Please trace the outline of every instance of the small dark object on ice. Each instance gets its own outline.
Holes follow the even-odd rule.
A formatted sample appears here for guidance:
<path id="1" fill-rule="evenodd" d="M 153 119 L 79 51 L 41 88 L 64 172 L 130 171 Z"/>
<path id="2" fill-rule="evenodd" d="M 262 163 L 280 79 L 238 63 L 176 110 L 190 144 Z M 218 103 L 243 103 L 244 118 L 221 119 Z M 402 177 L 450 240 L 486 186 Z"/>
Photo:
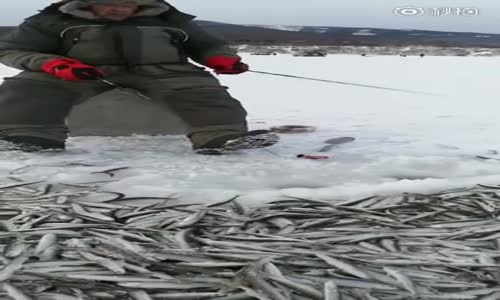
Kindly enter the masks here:
<path id="1" fill-rule="evenodd" d="M 283 133 L 303 133 L 312 132 L 316 131 L 317 127 L 313 126 L 299 125 L 285 125 L 281 126 L 271 127 L 270 130 L 274 132 Z"/>
<path id="2" fill-rule="evenodd" d="M 221 155 L 230 152 L 240 150 L 256 149 L 268 147 L 273 145 L 279 141 L 279 136 L 275 133 L 268 130 L 254 130 L 243 134 L 227 137 L 223 142 L 222 140 L 220 144 L 216 143 L 212 145 L 207 145 L 194 151 L 199 154 L 212 155 Z"/>
<path id="3" fill-rule="evenodd" d="M 494 158 L 490 157 L 480 156 L 479 155 L 475 157 L 480 159 L 487 160 L 495 160 L 500 161 L 500 159 L 498 158 Z"/>
<path id="4" fill-rule="evenodd" d="M 340 137 L 338 138 L 334 138 L 324 141 L 324 143 L 334 145 L 341 144 L 354 141 L 356 139 L 352 137 Z"/>
<path id="5" fill-rule="evenodd" d="M 316 160 L 325 160 L 330 158 L 329 156 L 325 156 L 311 155 L 299 154 L 298 153 L 297 158 L 302 158 Z"/>
<path id="6" fill-rule="evenodd" d="M 333 148 L 338 145 L 355 141 L 355 138 L 351 137 L 341 137 L 337 138 L 334 138 L 324 141 L 325 144 L 327 144 L 317 151 L 320 152 L 325 152 L 329 151 Z"/>
<path id="7" fill-rule="evenodd" d="M 489 151 L 488 149 L 488 154 L 493 155 L 498 155 L 499 153 L 499 151 L 498 150 L 490 149 Z"/>

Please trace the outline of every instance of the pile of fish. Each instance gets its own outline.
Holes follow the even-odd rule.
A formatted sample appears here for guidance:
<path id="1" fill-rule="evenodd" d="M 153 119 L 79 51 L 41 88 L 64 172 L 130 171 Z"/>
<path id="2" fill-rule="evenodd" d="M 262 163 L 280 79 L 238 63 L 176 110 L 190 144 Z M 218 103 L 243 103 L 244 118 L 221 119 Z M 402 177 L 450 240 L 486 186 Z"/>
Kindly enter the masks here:
<path id="1" fill-rule="evenodd" d="M 84 300 L 91 299 L 174 299 L 178 300 L 209 299 L 215 300 L 362 299 L 366 300 L 429 299 L 500 299 L 500 187 L 480 186 L 428 195 L 412 194 L 385 197 L 377 196 L 356 200 L 321 201 L 288 197 L 256 207 L 248 207 L 237 197 L 213 204 L 188 204 L 172 198 L 134 198 L 118 193 L 101 191 L 97 185 L 49 184 L 19 181 L 0 184 L 0 299 Z"/>

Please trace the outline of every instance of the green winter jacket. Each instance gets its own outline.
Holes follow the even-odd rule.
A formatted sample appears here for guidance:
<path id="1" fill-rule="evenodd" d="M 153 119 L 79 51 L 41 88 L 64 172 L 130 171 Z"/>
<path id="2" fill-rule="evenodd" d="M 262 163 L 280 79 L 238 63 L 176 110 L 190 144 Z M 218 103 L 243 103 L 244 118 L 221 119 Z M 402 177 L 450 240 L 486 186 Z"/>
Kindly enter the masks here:
<path id="1" fill-rule="evenodd" d="M 0 62 L 11 67 L 27 71 L 40 71 L 43 63 L 49 59 L 61 57 L 71 57 L 95 66 L 122 66 L 129 69 L 135 69 L 150 66 L 171 66 L 188 64 L 188 57 L 201 64 L 211 55 L 221 55 L 238 56 L 224 42 L 208 34 L 193 22 L 194 17 L 181 12 L 162 0 L 151 0 L 156 6 L 141 6 L 136 16 L 120 22 L 102 21 L 82 14 L 81 3 L 84 1 L 68 0 L 53 4 L 36 15 L 29 17 L 13 31 L 0 38 Z M 61 5 L 65 5 L 66 12 L 61 11 Z"/>

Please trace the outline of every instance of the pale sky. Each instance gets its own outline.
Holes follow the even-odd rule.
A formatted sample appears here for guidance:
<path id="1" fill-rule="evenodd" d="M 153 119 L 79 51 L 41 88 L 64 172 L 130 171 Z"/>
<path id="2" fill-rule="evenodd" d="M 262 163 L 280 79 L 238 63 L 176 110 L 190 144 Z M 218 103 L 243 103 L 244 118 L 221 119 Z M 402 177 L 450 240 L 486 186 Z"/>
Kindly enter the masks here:
<path id="1" fill-rule="evenodd" d="M 199 20 L 207 20 L 238 24 L 298 25 L 391 28 L 437 30 L 494 33 L 500 33 L 500 1 L 496 0 L 171 0 L 170 3 L 185 12 L 197 15 Z M 34 14 L 46 5 L 55 1 L 43 0 L 29 0 L 11 1 L 1 0 L 0 5 L 1 16 L 0 25 L 18 25 L 24 17 Z"/>

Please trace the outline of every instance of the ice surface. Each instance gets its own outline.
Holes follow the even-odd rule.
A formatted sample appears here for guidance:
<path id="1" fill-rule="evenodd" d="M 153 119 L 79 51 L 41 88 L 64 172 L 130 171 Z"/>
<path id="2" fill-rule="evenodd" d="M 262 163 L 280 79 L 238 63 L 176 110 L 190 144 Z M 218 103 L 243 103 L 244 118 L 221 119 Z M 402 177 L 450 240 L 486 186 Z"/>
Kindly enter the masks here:
<path id="1" fill-rule="evenodd" d="M 495 150 L 500 150 L 500 128 L 497 72 L 500 68 L 500 57 L 422 57 L 334 55 L 324 58 L 294 57 L 290 55 L 262 56 L 243 55 L 253 70 L 281 73 L 436 93 L 442 96 L 430 96 L 324 83 L 251 73 L 234 76 L 218 76 L 235 97 L 241 100 L 248 111 L 251 128 L 258 129 L 284 125 L 310 125 L 319 127 L 315 133 L 283 134 L 281 143 L 272 148 L 225 156 L 204 156 L 192 154 L 187 138 L 180 136 L 84 137 L 70 138 L 68 152 L 59 154 L 41 153 L 0 152 L 0 173 L 5 177 L 12 176 L 26 180 L 47 180 L 53 182 L 78 183 L 102 181 L 102 190 L 123 192 L 130 196 L 165 196 L 174 194 L 186 201 L 220 201 L 238 194 L 251 205 L 279 198 L 285 195 L 326 200 L 333 200 L 403 192 L 427 193 L 477 184 L 500 184 L 500 160 L 480 160 L 477 155 L 500 159 Z M 326 154 L 315 152 L 324 146 L 323 140 L 343 136 L 355 137 L 356 141 L 338 146 L 326 153 L 333 157 L 325 162 L 295 158 L 297 154 Z M 114 176 L 95 172 L 118 167 L 131 167 L 116 172 Z M 3 76 L 14 75 L 15 71 L 4 66 L 0 71 Z M 93 166 L 69 165 L 65 163 L 85 163 Z M 10 174 L 14 169 L 26 167 Z"/>

